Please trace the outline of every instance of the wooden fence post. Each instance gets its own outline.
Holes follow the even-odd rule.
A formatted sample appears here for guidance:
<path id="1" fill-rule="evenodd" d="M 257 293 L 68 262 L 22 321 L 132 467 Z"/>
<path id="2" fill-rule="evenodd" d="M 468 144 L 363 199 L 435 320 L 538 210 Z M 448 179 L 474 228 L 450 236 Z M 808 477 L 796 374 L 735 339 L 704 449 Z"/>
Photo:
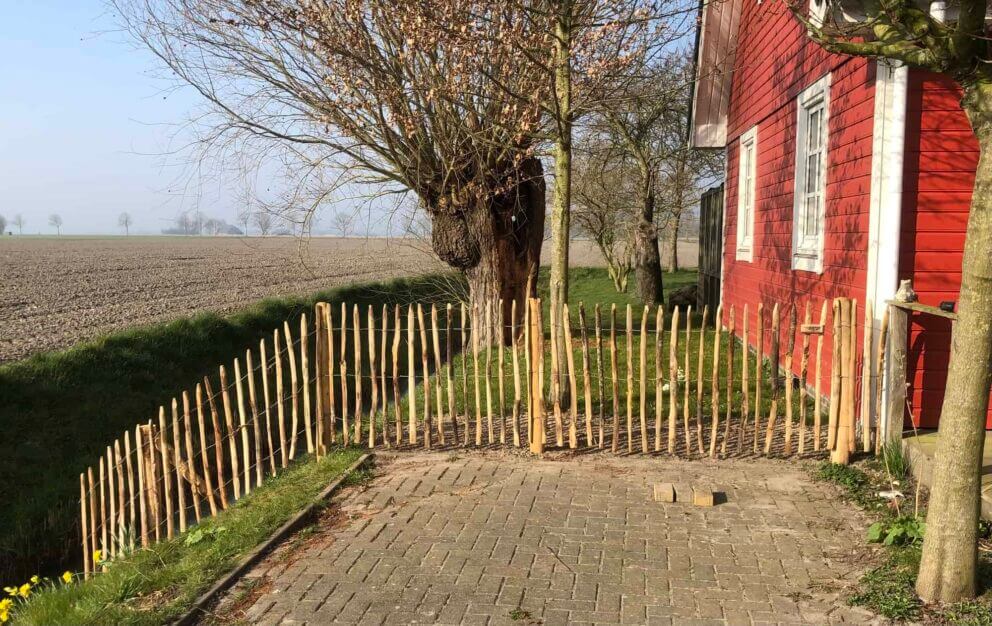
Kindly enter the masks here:
<path id="1" fill-rule="evenodd" d="M 886 385 L 888 392 L 884 423 L 883 434 L 887 442 L 898 444 L 901 440 L 906 409 L 907 385 L 907 361 L 908 311 L 890 303 L 888 307 L 889 315 L 889 329 Z"/>
<path id="2" fill-rule="evenodd" d="M 667 450 L 669 454 L 674 454 L 676 442 L 676 423 L 678 412 L 678 329 L 680 311 L 678 307 L 674 307 L 672 316 L 669 346 L 669 408 L 667 442 Z"/>

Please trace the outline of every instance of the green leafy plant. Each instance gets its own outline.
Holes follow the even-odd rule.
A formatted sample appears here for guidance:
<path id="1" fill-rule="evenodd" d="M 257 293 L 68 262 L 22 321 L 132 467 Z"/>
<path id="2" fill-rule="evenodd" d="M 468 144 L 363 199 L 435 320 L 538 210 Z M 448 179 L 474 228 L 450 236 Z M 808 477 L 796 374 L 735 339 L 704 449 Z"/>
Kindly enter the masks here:
<path id="1" fill-rule="evenodd" d="M 901 442 L 886 442 L 881 449 L 881 459 L 887 472 L 892 479 L 896 481 L 900 481 L 909 475 L 910 467 L 908 459 L 905 455 L 902 447 Z"/>
<path id="2" fill-rule="evenodd" d="M 217 526 L 201 527 L 197 526 L 186 535 L 184 542 L 187 547 L 193 546 L 205 540 L 212 540 L 214 537 L 227 531 L 227 528 L 223 526 Z"/>
<path id="3" fill-rule="evenodd" d="M 894 518 L 877 521 L 870 526 L 867 534 L 869 543 L 881 543 L 886 546 L 899 545 L 915 545 L 922 542 L 925 532 L 926 524 L 922 519 L 914 516 L 902 516 Z"/>

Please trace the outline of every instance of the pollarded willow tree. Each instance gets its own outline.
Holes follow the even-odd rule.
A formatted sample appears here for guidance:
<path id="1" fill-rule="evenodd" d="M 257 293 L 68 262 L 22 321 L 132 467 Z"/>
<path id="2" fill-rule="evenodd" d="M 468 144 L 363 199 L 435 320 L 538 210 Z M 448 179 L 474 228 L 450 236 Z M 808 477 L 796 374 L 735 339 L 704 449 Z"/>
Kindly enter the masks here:
<path id="1" fill-rule="evenodd" d="M 545 48 L 548 34 L 511 8 L 481 0 L 113 0 L 129 32 L 156 55 L 181 83 L 195 89 L 209 105 L 209 115 L 200 118 L 204 145 L 221 149 L 256 150 L 267 158 L 284 160 L 295 191 L 307 188 L 308 208 L 315 209 L 343 182 L 375 187 L 384 193 L 412 191 L 431 218 L 432 249 L 444 262 L 466 274 L 473 303 L 503 297 L 508 313 L 511 300 L 524 298 L 527 285 L 535 286 L 544 223 L 545 191 L 541 162 L 535 155 L 534 137 L 548 89 L 547 82 L 530 70 L 524 50 Z"/>
<path id="2" fill-rule="evenodd" d="M 987 17 L 988 0 L 961 0 L 929 4 L 906 0 L 816 0 L 827 3 L 826 20 L 809 20 L 804 6 L 793 6 L 795 14 L 807 25 L 810 36 L 829 51 L 901 63 L 952 77 L 962 89 L 961 105 L 969 119 L 980 150 L 965 241 L 958 315 L 953 332 L 947 387 L 943 401 L 925 539 L 916 588 L 923 600 L 953 602 L 975 595 L 976 585 L 978 519 L 984 432 L 992 375 L 992 173 L 992 54 Z"/>

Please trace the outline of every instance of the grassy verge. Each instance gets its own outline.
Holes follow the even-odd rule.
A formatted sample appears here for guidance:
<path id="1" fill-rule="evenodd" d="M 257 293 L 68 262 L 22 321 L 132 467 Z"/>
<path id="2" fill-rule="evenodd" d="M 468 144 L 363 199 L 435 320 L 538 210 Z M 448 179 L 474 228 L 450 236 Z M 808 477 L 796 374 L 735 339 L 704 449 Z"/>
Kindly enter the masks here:
<path id="1" fill-rule="evenodd" d="M 926 607 L 915 593 L 915 584 L 920 562 L 922 540 L 925 533 L 925 503 L 917 511 L 911 495 L 915 487 L 900 449 L 887 448 L 881 457 L 866 460 L 856 465 L 844 466 L 823 462 L 815 469 L 814 478 L 835 483 L 843 489 L 845 498 L 869 513 L 874 522 L 866 530 L 866 541 L 881 544 L 880 563 L 863 575 L 848 601 L 852 605 L 861 606 L 890 619 L 898 621 L 926 620 L 937 623 L 992 625 L 992 564 L 985 555 L 986 551 L 980 551 L 979 570 L 979 590 L 981 594 L 976 600 L 942 607 Z M 898 509 L 877 494 L 895 487 L 910 496 Z"/>
<path id="2" fill-rule="evenodd" d="M 303 458 L 286 471 L 272 478 L 227 510 L 169 541 L 165 541 L 110 563 L 106 571 L 87 581 L 43 583 L 11 612 L 14 622 L 20 624 L 161 624 L 175 619 L 188 610 L 199 595 L 293 515 L 311 503 L 324 487 L 336 478 L 361 455 L 360 449 L 335 449 L 318 462 L 311 457 Z"/>
<path id="3" fill-rule="evenodd" d="M 0 424 L 4 424 L 0 447 L 0 500 L 4 508 L 0 520 L 0 581 L 23 579 L 35 573 L 52 574 L 78 566 L 78 473 L 99 456 L 109 441 L 141 420 L 153 417 L 159 405 L 205 375 L 215 374 L 217 365 L 234 358 L 286 320 L 310 310 L 317 300 L 363 304 L 450 300 L 451 279 L 437 276 L 360 285 L 326 291 L 309 296 L 266 299 L 230 316 L 206 313 L 166 323 L 119 332 L 58 352 L 44 353 L 0 368 Z"/>

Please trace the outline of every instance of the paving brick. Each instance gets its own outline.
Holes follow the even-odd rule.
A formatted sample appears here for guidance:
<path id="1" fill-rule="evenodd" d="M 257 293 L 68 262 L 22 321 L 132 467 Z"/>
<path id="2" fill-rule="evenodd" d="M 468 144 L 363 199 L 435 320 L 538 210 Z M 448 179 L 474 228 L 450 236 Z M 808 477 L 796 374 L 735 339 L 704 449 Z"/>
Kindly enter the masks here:
<path id="1" fill-rule="evenodd" d="M 674 461 L 666 458 L 634 459 L 595 454 L 568 463 L 471 452 L 467 453 L 405 453 L 383 458 L 379 476 L 363 491 L 344 492 L 336 503 L 352 513 L 350 522 L 322 533 L 287 564 L 273 555 L 247 575 L 268 575 L 273 585 L 245 613 L 248 622 L 264 624 L 526 624 L 515 611 L 524 611 L 543 624 L 711 624 L 871 622 L 874 616 L 846 606 L 842 597 L 830 592 L 861 575 L 857 567 L 840 558 L 858 547 L 864 520 L 824 486 L 810 482 L 799 467 L 772 461 Z M 727 502 L 708 508 L 654 501 L 654 484 L 707 484 L 727 494 Z M 775 489 L 786 482 L 800 488 Z"/>

